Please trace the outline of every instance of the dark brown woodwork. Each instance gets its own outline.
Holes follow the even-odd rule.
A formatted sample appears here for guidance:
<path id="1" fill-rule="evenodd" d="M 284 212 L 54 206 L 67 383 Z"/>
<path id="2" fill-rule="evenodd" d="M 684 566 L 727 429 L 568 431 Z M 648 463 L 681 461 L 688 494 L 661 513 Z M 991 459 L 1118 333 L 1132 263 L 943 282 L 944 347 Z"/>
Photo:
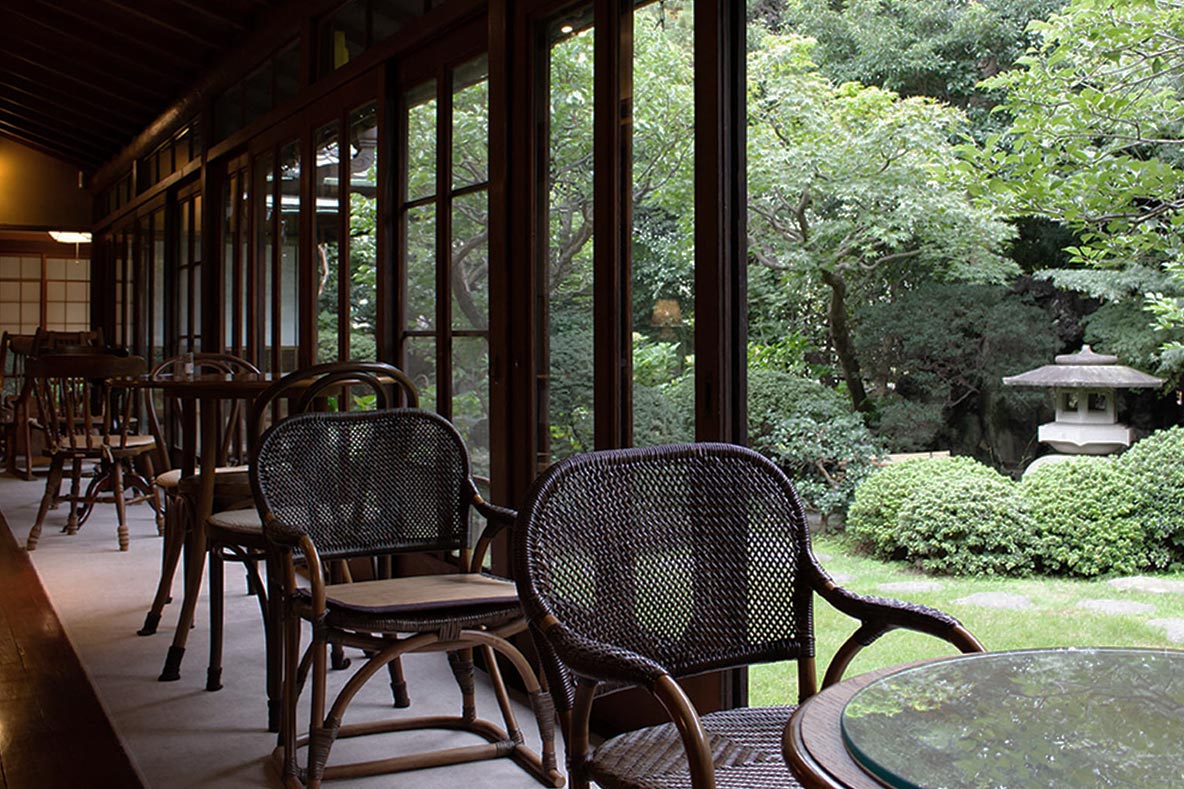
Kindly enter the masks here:
<path id="1" fill-rule="evenodd" d="M 594 227 L 593 248 L 594 270 L 594 424 L 595 444 L 598 449 L 628 446 L 632 437 L 630 298 L 631 289 L 632 185 L 632 4 L 616 0 L 596 0 L 593 4 L 596 31 L 594 61 Z"/>
<path id="2" fill-rule="evenodd" d="M 0 720 L 4 721 L 5 736 L 0 739 L 0 789 L 106 786 L 135 789 L 144 785 L 114 731 L 52 607 L 27 554 L 18 547 L 7 524 L 0 515 Z"/>
<path id="3" fill-rule="evenodd" d="M 695 249 L 695 317 L 696 439 L 702 441 L 727 441 L 746 444 L 746 289 L 745 285 L 746 159 L 745 15 L 743 5 L 722 0 L 704 0 L 695 4 Z"/>

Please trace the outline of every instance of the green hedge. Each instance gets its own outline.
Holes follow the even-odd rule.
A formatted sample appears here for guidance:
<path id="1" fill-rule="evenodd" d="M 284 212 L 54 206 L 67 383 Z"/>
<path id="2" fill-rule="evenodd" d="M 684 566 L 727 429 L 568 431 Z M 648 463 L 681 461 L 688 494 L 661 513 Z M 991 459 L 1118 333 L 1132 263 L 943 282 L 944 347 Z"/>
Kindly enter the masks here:
<path id="1" fill-rule="evenodd" d="M 915 458 L 889 464 L 878 469 L 856 489 L 847 517 L 847 532 L 865 550 L 877 557 L 887 559 L 904 559 L 906 551 L 899 538 L 898 518 L 901 508 L 918 489 L 930 482 L 940 485 L 959 479 L 988 483 L 1007 480 L 1001 474 L 969 457 L 941 457 L 937 458 Z"/>
<path id="2" fill-rule="evenodd" d="M 905 500 L 899 510 L 897 540 L 906 553 L 906 559 L 929 573 L 957 575 L 1005 575 L 1020 576 L 1030 574 L 1034 567 L 1030 544 L 1033 522 L 1022 498 L 1015 494 L 1015 484 L 1006 479 L 969 475 L 946 478 L 939 476 L 927 479 Z"/>
<path id="3" fill-rule="evenodd" d="M 1151 558 L 1176 570 L 1184 568 L 1184 427 L 1174 427 L 1156 432 L 1135 443 L 1118 459 L 1118 464 L 1128 477 L 1136 515 L 1146 531 Z"/>
<path id="4" fill-rule="evenodd" d="M 1083 456 L 1043 465 L 1027 473 L 1020 484 L 1022 494 L 1031 509 L 1035 531 L 1032 538 L 1039 571 L 1047 574 L 1089 577 L 1112 572 L 1133 573 L 1160 563 L 1149 556 L 1145 529 L 1135 514 L 1134 496 L 1128 475 L 1109 458 Z"/>

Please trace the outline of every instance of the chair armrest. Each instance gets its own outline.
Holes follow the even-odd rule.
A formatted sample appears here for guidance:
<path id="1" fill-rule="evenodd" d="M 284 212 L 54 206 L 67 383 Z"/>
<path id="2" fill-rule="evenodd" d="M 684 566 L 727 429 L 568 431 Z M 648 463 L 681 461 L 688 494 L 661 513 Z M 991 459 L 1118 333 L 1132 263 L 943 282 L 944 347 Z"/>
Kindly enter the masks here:
<path id="1" fill-rule="evenodd" d="M 487 524 L 476 543 L 472 560 L 469 569 L 473 572 L 479 572 L 482 568 L 485 557 L 494 539 L 505 529 L 513 526 L 517 518 L 517 511 L 487 502 L 474 489 L 472 505 L 476 511 L 487 519 Z"/>
<path id="2" fill-rule="evenodd" d="M 861 625 L 839 648 L 827 669 L 822 686 L 827 687 L 839 681 L 850 662 L 858 652 L 892 630 L 900 628 L 926 633 L 949 642 L 963 652 L 983 652 L 985 648 L 955 617 L 928 606 L 901 601 L 857 594 L 838 586 L 823 574 L 821 580 L 815 587 L 818 594 L 839 611 L 860 621 Z"/>

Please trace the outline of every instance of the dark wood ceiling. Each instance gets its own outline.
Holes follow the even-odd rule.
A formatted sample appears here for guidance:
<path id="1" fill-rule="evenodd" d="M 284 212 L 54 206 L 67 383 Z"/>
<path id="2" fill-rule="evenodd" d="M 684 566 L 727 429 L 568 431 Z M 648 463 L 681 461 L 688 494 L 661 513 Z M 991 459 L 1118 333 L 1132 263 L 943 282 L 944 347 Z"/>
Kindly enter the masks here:
<path id="1" fill-rule="evenodd" d="M 220 55 L 238 45 L 272 8 L 284 0 L 0 0 L 0 135 L 73 164 L 90 173 L 119 152 L 198 81 L 199 76 L 216 62 Z"/>

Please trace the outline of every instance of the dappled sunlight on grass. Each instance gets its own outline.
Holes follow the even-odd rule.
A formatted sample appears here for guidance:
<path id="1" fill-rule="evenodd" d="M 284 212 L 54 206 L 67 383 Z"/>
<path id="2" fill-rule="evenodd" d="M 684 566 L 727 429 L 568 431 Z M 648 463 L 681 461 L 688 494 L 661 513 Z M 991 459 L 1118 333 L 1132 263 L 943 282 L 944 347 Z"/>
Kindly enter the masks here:
<path id="1" fill-rule="evenodd" d="M 1055 646 L 1135 646 L 1184 648 L 1169 641 L 1163 628 L 1146 624 L 1150 619 L 1184 619 L 1184 593 L 1159 593 L 1117 589 L 1110 585 L 1111 576 L 1096 580 L 972 578 L 930 577 L 899 563 L 886 563 L 851 554 L 841 537 L 814 536 L 814 548 L 826 570 L 850 590 L 862 594 L 896 598 L 932 606 L 955 616 L 991 650 L 1003 650 Z M 922 634 L 899 631 L 890 633 L 863 651 L 848 668 L 847 677 L 880 667 L 955 653 L 948 643 Z M 797 669 L 793 663 L 757 666 L 750 669 L 750 703 L 754 705 L 797 703 Z M 834 652 L 858 624 L 819 600 L 815 608 L 818 674 L 820 681 Z M 985 591 L 1026 597 L 1031 606 L 1018 609 L 989 608 L 956 601 Z M 1083 601 L 1101 599 L 1154 605 L 1154 611 L 1132 614 L 1104 613 L 1079 607 Z M 941 588 L 930 591 L 906 592 L 881 590 L 881 584 L 935 580 Z M 1184 582 L 1184 573 L 1156 576 Z"/>

